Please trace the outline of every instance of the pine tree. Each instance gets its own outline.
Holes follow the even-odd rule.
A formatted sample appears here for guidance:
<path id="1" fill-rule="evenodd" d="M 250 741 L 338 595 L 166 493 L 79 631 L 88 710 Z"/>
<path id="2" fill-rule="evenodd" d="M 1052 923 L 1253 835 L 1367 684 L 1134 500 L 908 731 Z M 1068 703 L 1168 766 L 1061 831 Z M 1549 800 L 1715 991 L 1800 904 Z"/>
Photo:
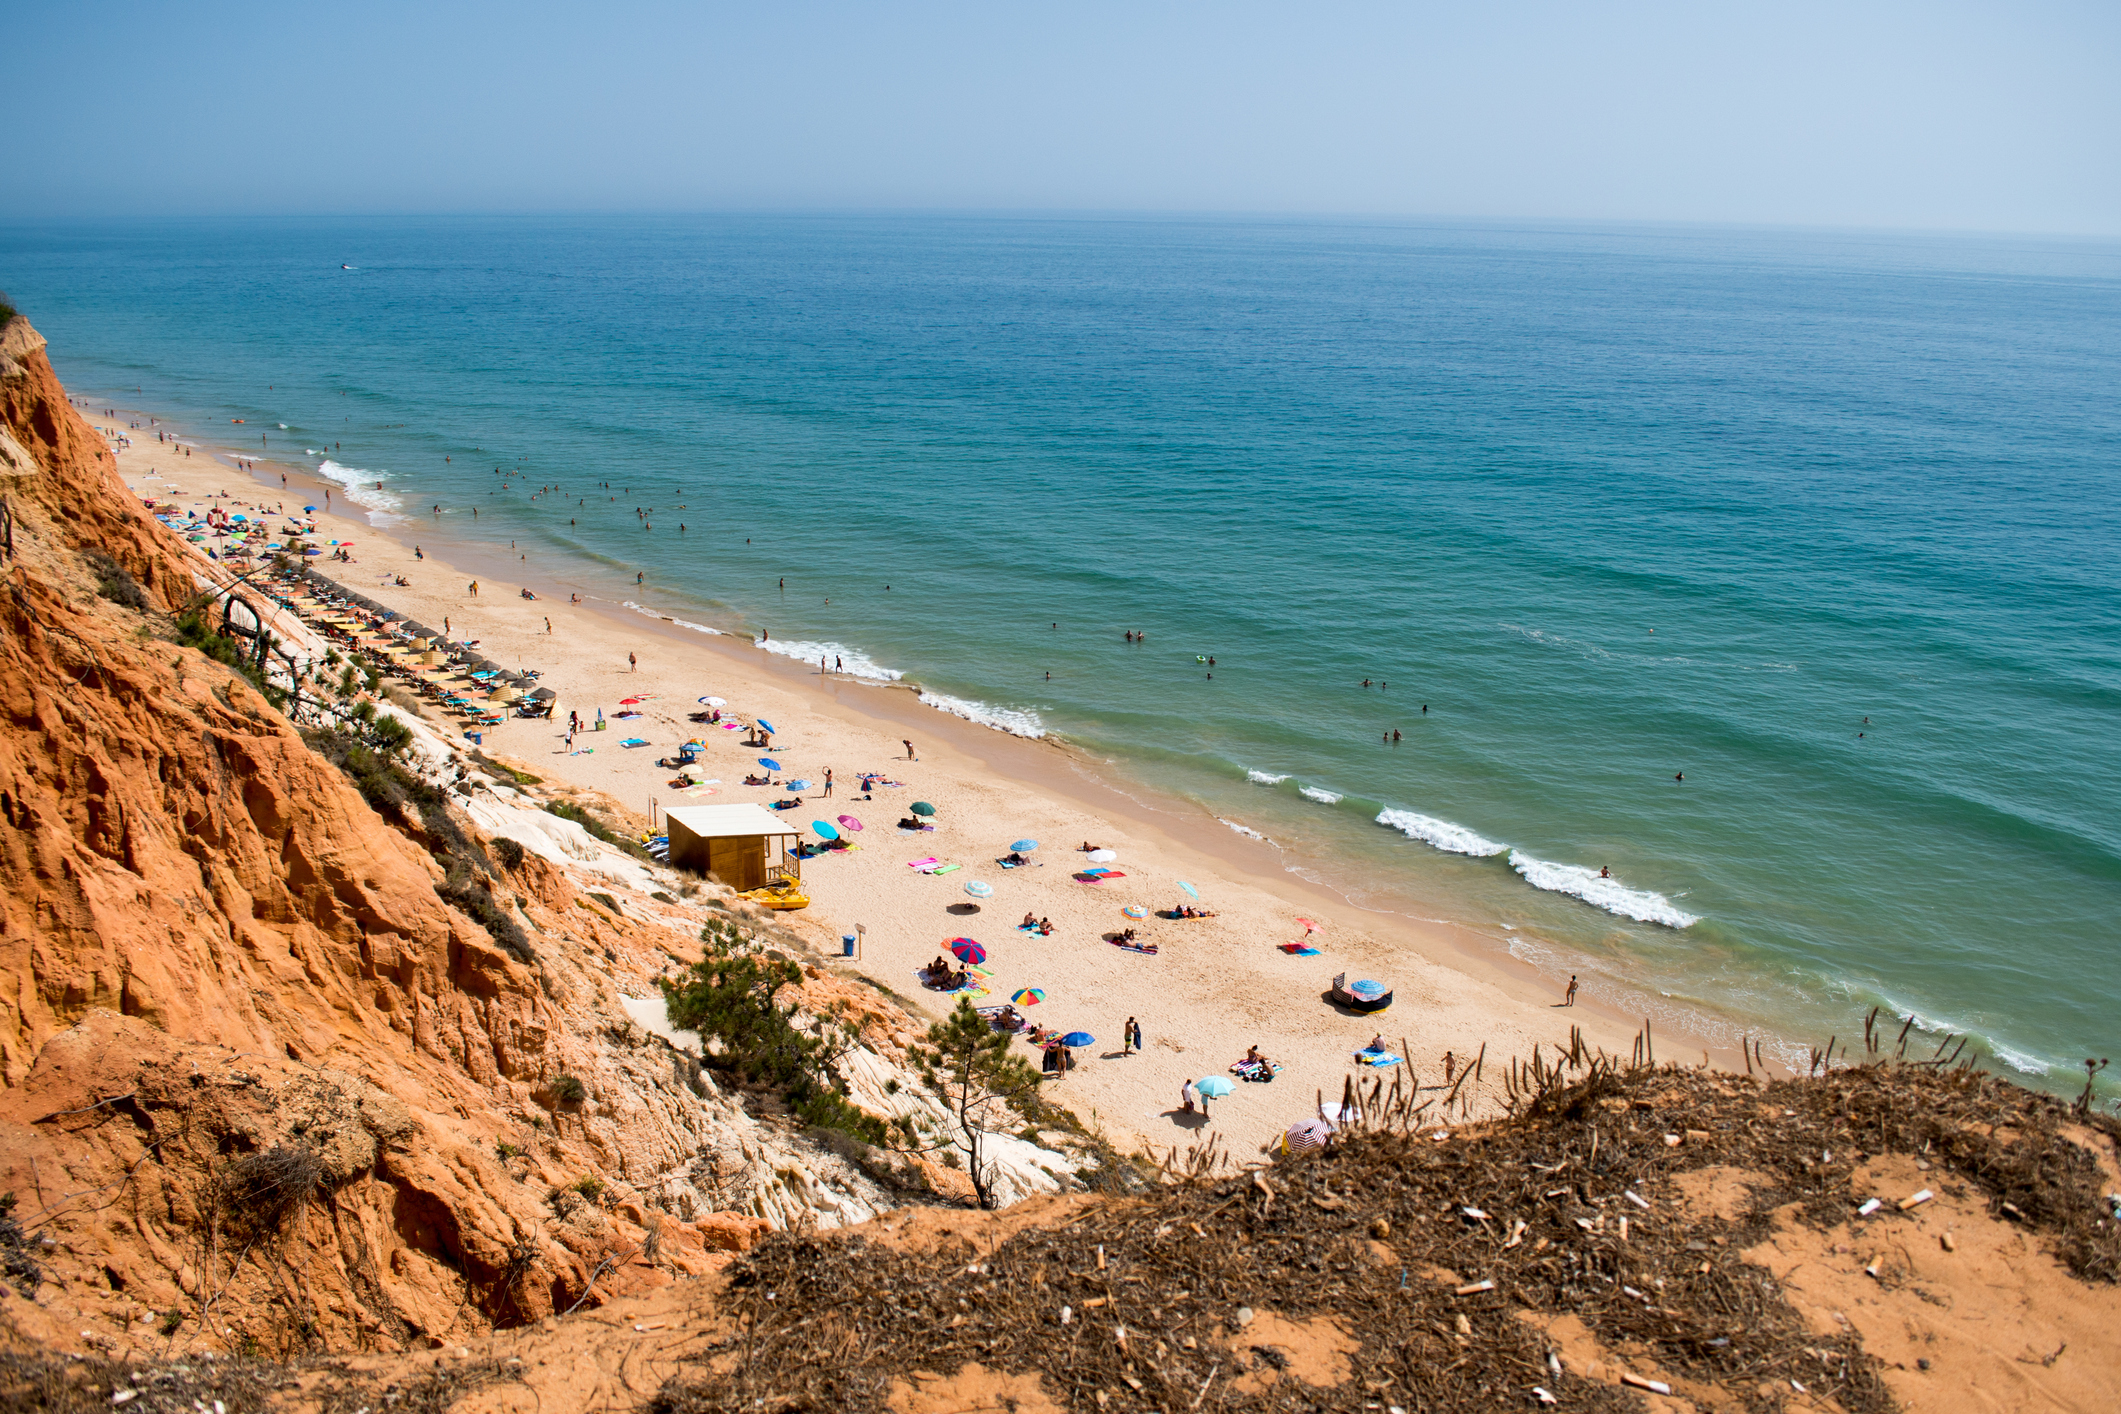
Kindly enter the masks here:
<path id="1" fill-rule="evenodd" d="M 980 1208 L 993 1208 L 992 1165 L 985 1153 L 989 1133 L 1009 1126 L 1011 1106 L 1032 1094 L 1041 1078 L 1026 1061 L 1010 1052 L 1010 1035 L 996 1032 L 965 997 L 960 999 L 952 1015 L 927 1029 L 924 1046 L 915 1047 L 910 1057 L 924 1084 L 949 1113 L 955 1146 L 966 1155 L 966 1167 Z"/>

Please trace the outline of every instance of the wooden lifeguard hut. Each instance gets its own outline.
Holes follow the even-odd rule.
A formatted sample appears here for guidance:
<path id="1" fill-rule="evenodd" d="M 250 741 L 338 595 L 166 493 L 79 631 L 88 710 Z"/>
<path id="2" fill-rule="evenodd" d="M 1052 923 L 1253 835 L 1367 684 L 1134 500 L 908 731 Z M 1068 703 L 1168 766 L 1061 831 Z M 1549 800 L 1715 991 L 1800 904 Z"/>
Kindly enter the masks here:
<path id="1" fill-rule="evenodd" d="M 669 864 L 712 874 L 739 892 L 800 883 L 800 860 L 789 851 L 788 839 L 800 837 L 800 831 L 760 804 L 669 807 L 663 812 L 668 825 Z"/>

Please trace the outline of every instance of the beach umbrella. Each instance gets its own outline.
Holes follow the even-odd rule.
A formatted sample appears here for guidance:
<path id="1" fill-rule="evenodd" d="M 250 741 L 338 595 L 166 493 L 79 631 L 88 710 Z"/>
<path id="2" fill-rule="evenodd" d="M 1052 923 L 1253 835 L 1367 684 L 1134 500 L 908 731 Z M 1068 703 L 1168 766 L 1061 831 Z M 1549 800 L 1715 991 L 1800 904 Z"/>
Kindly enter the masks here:
<path id="1" fill-rule="evenodd" d="M 726 705 L 725 699 L 715 696 L 705 696 L 696 700 L 701 704 L 716 707 Z"/>
<path id="2" fill-rule="evenodd" d="M 1361 1115 L 1359 1109 L 1351 1105 L 1344 1106 L 1328 1102 L 1320 1106 L 1320 1115 L 1322 1119 L 1337 1125 L 1342 1125 L 1361 1120 Z"/>
<path id="3" fill-rule="evenodd" d="M 1098 849 L 1090 852 L 1087 857 L 1091 862 L 1098 863 L 1110 862 L 1117 859 L 1116 852 L 1109 849 Z"/>
<path id="4" fill-rule="evenodd" d="M 758 764 L 772 770 L 777 770 L 781 768 L 778 761 L 768 758 L 758 758 Z"/>
<path id="5" fill-rule="evenodd" d="M 981 881 L 972 881 L 965 884 L 965 893 L 973 898 L 986 899 L 993 897 L 993 889 L 991 885 Z"/>
<path id="6" fill-rule="evenodd" d="M 621 705 L 639 705 L 643 699 L 637 696 L 621 699 Z"/>
<path id="7" fill-rule="evenodd" d="M 1124 917 L 1134 920 L 1141 920 L 1146 918 L 1148 910 L 1143 906 L 1137 905 L 1124 906 L 1121 911 Z"/>
<path id="8" fill-rule="evenodd" d="M 543 700 L 554 700 L 558 697 L 556 691 L 550 688 L 540 687 L 530 694 L 534 699 Z"/>
<path id="9" fill-rule="evenodd" d="M 839 832 L 833 826 L 822 821 L 813 821 L 811 827 L 815 833 L 825 840 L 836 840 L 840 838 Z"/>
<path id="10" fill-rule="evenodd" d="M 1196 1090 L 1203 1095 L 1212 1098 L 1223 1098 L 1233 1093 L 1234 1085 L 1229 1079 L 1221 1076 L 1210 1076 L 1196 1082 Z"/>
<path id="11" fill-rule="evenodd" d="M 1196 900 L 1200 898 L 1199 893 L 1195 886 L 1184 880 L 1178 880 L 1179 885 L 1185 892 Z"/>
<path id="12" fill-rule="evenodd" d="M 1318 930 L 1323 926 L 1307 918 L 1299 917 L 1295 920 L 1304 926 L 1307 933 Z"/>
<path id="13" fill-rule="evenodd" d="M 1039 842 L 1029 838 L 1016 840 L 1010 846 L 1011 852 L 1026 853 L 1034 851 L 1039 847 Z"/>
<path id="14" fill-rule="evenodd" d="M 785 783 L 786 789 L 791 792 L 801 791 L 809 788 L 812 784 L 808 779 L 789 781 Z"/>
<path id="15" fill-rule="evenodd" d="M 1334 1132 L 1334 1127 L 1323 1119 L 1307 1119 L 1291 1126 L 1285 1132 L 1285 1146 L 1291 1155 L 1322 1150 L 1326 1147 Z"/>
<path id="16" fill-rule="evenodd" d="M 918 801 L 909 806 L 911 813 L 930 818 L 936 814 L 936 808 L 931 804 L 924 801 Z"/>
<path id="17" fill-rule="evenodd" d="M 1095 1044 L 1095 1037 L 1087 1032 L 1076 1031 L 1068 1033 L 1061 1038 L 1061 1043 L 1066 1046 L 1073 1047 L 1085 1047 Z"/>
<path id="18" fill-rule="evenodd" d="M 757 719 L 757 726 L 764 731 L 770 734 L 775 734 L 777 730 L 772 724 L 762 719 Z"/>
<path id="19" fill-rule="evenodd" d="M 837 818 L 839 824 L 854 832 L 859 832 L 864 828 L 858 818 L 848 815 L 842 815 Z"/>
<path id="20" fill-rule="evenodd" d="M 969 938 L 961 937 L 951 941 L 949 946 L 951 953 L 963 962 L 974 965 L 986 962 L 987 953 L 983 945 Z"/>
<path id="21" fill-rule="evenodd" d="M 1011 995 L 1010 1001 L 1016 1005 L 1025 1006 L 1038 1004 L 1044 1000 L 1045 994 L 1042 989 L 1034 988 L 1025 988 L 1017 991 Z"/>

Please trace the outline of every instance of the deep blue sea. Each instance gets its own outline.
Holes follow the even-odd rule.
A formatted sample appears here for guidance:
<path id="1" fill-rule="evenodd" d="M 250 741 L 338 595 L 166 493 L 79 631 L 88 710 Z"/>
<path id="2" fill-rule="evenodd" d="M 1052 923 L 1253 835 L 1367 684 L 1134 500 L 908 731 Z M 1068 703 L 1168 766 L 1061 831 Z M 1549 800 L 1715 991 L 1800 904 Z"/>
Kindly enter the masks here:
<path id="1" fill-rule="evenodd" d="M 920 683 L 937 706 L 1022 733 L 1058 732 L 1130 779 L 1196 799 L 1369 905 L 1465 920 L 1500 947 L 1585 976 L 1621 1003 L 1816 1043 L 1883 1003 L 2061 1088 L 2121 1032 L 2121 247 L 2059 241 L 1660 228 L 727 215 L 596 219 L 398 219 L 0 227 L 0 284 L 36 322 L 76 391 L 178 419 L 206 439 L 386 487 L 360 493 L 378 516 L 444 514 L 449 535 L 534 545 L 551 581 Z"/>

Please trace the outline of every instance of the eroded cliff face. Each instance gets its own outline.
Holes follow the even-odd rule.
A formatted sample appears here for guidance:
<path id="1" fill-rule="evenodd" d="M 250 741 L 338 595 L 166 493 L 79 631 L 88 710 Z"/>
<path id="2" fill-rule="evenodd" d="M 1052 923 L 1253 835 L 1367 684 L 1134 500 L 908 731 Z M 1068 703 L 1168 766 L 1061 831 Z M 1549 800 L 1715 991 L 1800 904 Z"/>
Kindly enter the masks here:
<path id="1" fill-rule="evenodd" d="M 566 869 L 533 855 L 485 882 L 533 941 L 523 962 L 435 891 L 445 872 L 416 833 L 393 828 L 237 673 L 162 635 L 198 586 L 186 549 L 127 495 L 100 440 L 70 405 L 26 320 L 0 330 L 0 489 L 14 518 L 0 626 L 0 1194 L 11 1192 L 45 1280 L 31 1300 L 0 1305 L 19 1327 L 74 1348 L 176 1338 L 284 1351 L 434 1344 L 703 1271 L 790 1211 L 753 1200 L 788 1167 L 783 1142 L 660 1040 L 627 1022 L 619 986 L 643 996 L 672 957 L 697 954 L 698 909 L 587 909 Z M 818 1155 L 801 1180 L 865 1212 L 885 1199 L 846 1165 Z M 100 595 L 86 551 L 107 552 L 147 590 L 144 611 Z"/>

